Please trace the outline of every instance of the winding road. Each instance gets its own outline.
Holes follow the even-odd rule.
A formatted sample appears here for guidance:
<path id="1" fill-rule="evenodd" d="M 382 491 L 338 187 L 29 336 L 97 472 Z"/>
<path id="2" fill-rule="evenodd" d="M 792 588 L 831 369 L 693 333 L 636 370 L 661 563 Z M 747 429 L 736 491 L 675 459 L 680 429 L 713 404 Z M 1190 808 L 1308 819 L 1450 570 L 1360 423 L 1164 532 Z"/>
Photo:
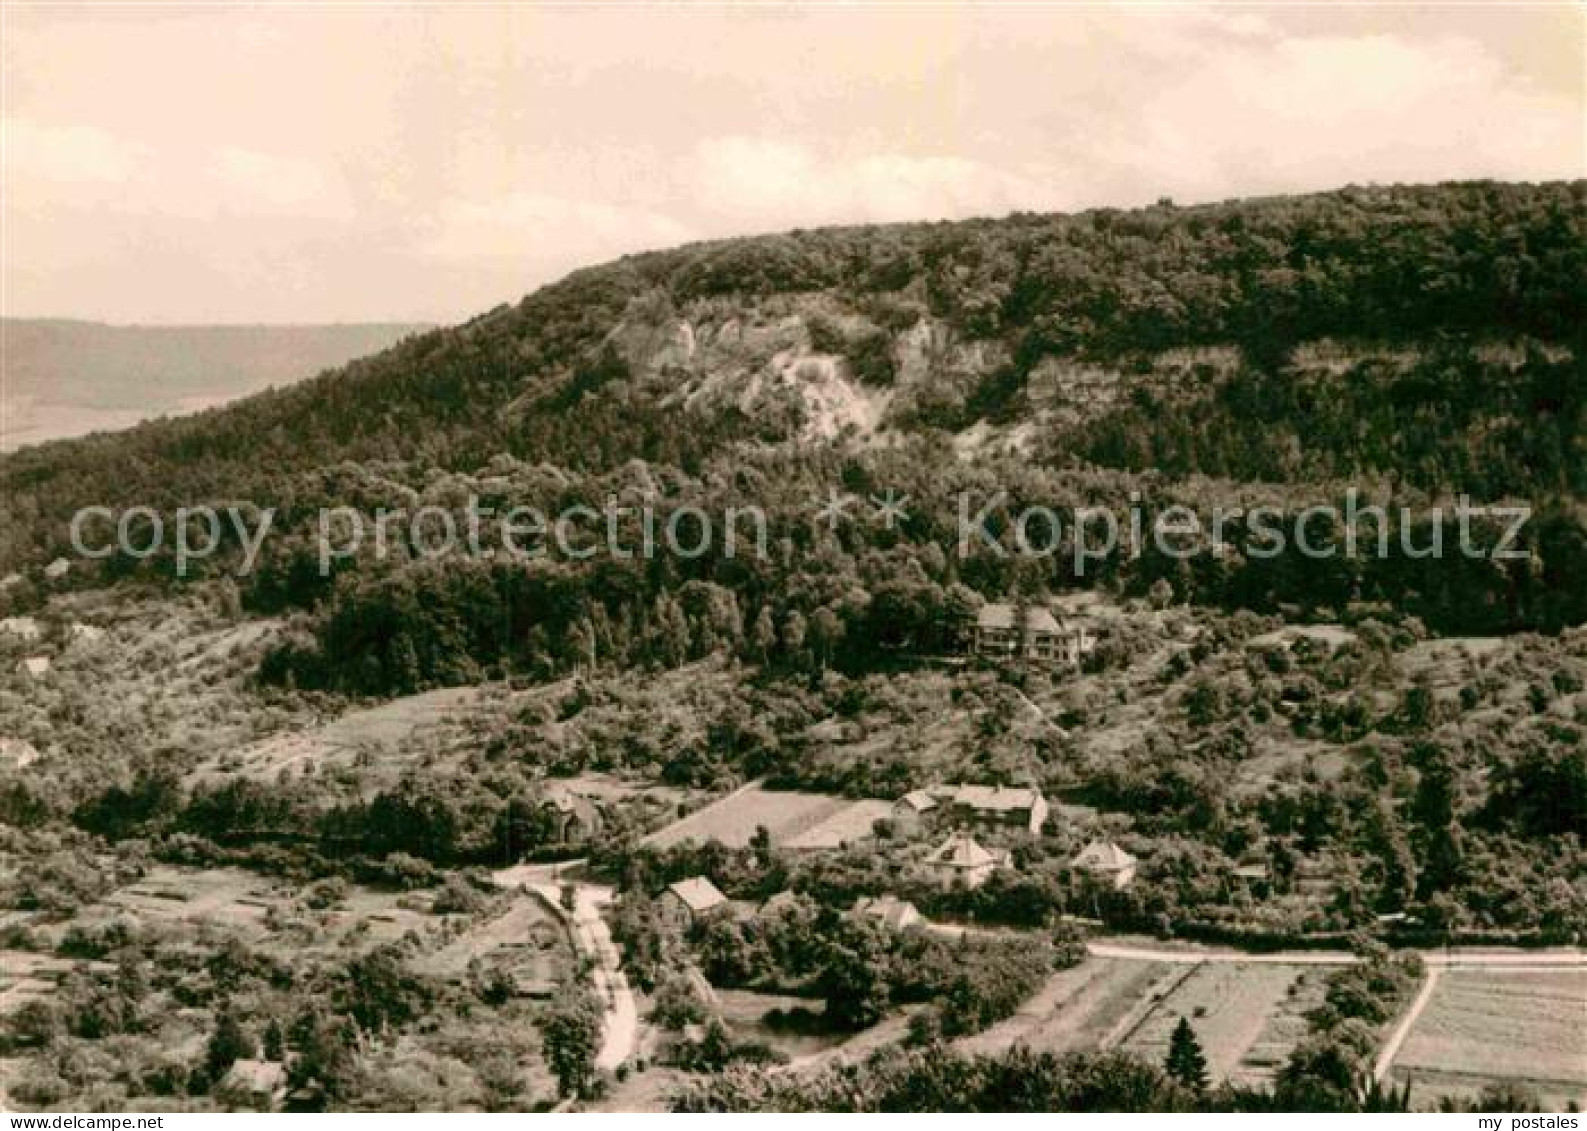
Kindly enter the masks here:
<path id="1" fill-rule="evenodd" d="M 596 1067 L 613 1071 L 634 1053 L 638 1035 L 638 1008 L 625 972 L 621 968 L 621 955 L 600 912 L 616 897 L 610 886 L 576 882 L 574 908 L 570 914 L 563 906 L 561 886 L 555 879 L 561 869 L 567 869 L 572 861 L 553 865 L 530 865 L 507 869 L 493 874 L 498 886 L 531 890 L 566 920 L 575 949 L 593 959 L 593 988 L 605 1004 L 602 1044 L 596 1058 Z"/>

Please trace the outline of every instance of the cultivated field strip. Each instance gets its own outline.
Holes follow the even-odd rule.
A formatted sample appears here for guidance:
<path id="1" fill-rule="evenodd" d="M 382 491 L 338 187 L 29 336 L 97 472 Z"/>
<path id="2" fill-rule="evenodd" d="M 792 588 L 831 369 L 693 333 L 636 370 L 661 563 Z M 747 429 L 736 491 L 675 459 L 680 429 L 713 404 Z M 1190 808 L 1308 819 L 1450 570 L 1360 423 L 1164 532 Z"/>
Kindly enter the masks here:
<path id="1" fill-rule="evenodd" d="M 1444 973 L 1433 996 L 1393 1063 L 1391 1074 L 1397 1083 L 1409 1080 L 1424 1102 L 1434 1096 L 1473 1094 L 1485 1083 L 1500 1080 L 1521 1081 L 1556 1103 L 1587 1102 L 1587 969 L 1520 969 L 1450 970 Z"/>

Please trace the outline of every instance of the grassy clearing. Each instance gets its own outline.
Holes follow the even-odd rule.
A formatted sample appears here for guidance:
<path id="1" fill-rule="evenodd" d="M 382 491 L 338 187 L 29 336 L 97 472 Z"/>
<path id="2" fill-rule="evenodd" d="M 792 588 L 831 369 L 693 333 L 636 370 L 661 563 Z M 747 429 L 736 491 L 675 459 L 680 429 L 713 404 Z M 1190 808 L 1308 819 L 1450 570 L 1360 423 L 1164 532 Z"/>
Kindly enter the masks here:
<path id="1" fill-rule="evenodd" d="M 1576 970 L 1538 971 L 1456 971 L 1446 972 L 1392 1067 L 1396 1082 L 1411 1080 L 1415 1102 L 1424 1108 L 1443 1095 L 1470 1095 L 1491 1081 L 1510 1080 L 1525 1082 L 1556 1106 L 1572 1100 L 1587 1103 L 1587 972 Z"/>
<path id="2" fill-rule="evenodd" d="M 527 894 L 514 897 L 504 910 L 469 926 L 439 949 L 416 960 L 412 965 L 417 972 L 444 977 L 456 977 L 465 973 L 472 961 L 498 958 L 512 960 L 532 969 L 525 973 L 530 976 L 554 982 L 557 973 L 572 963 L 572 949 L 564 926 L 539 898 Z"/>
<path id="3" fill-rule="evenodd" d="M 150 931 L 169 926 L 233 935 L 256 945 L 277 946 L 299 952 L 349 953 L 400 940 L 411 932 L 439 946 L 454 916 L 436 916 L 427 911 L 434 895 L 423 891 L 395 893 L 348 885 L 345 895 L 325 907 L 310 907 L 299 887 L 240 869 L 194 869 L 162 866 L 151 869 L 143 878 L 82 909 L 72 920 L 48 928 L 57 936 L 74 924 L 90 928 L 120 920 Z"/>
<path id="4" fill-rule="evenodd" d="M 1106 1042 L 1130 1016 L 1132 1011 L 1141 1007 L 1165 980 L 1181 974 L 1183 969 L 1160 963 L 1110 959 L 1094 959 L 1058 973 L 1012 1017 L 960 1043 L 968 1051 L 991 1052 L 1019 1043 L 1041 1051 L 1063 1052 L 1073 1049 L 1094 1048 Z"/>
<path id="5" fill-rule="evenodd" d="M 1271 964 L 1220 963 L 1201 966 L 1159 1002 L 1123 1042 L 1124 1048 L 1158 1064 L 1166 1057 L 1170 1035 L 1182 1016 L 1191 1023 L 1207 1056 L 1209 1081 L 1216 1083 L 1236 1074 L 1247 1054 L 1265 1032 L 1273 1015 L 1284 1007 L 1290 989 L 1302 969 Z"/>
<path id="6" fill-rule="evenodd" d="M 272 736 L 242 748 L 214 756 L 200 765 L 191 776 L 193 781 L 215 781 L 237 776 L 260 781 L 272 780 L 282 774 L 357 768 L 369 773 L 371 789 L 397 778 L 408 760 L 401 749 L 423 730 L 440 726 L 452 716 L 472 706 L 480 696 L 479 688 L 444 688 L 398 699 L 375 707 L 355 710 L 314 728 Z"/>
<path id="7" fill-rule="evenodd" d="M 1323 1002 L 1326 991 L 1327 969 L 1303 968 L 1294 971 L 1294 976 L 1267 1017 L 1261 1031 L 1245 1051 L 1239 1062 L 1229 1074 L 1231 1081 L 1239 1085 L 1257 1087 L 1269 1085 L 1296 1045 L 1307 1035 L 1310 1025 L 1307 1015 Z"/>

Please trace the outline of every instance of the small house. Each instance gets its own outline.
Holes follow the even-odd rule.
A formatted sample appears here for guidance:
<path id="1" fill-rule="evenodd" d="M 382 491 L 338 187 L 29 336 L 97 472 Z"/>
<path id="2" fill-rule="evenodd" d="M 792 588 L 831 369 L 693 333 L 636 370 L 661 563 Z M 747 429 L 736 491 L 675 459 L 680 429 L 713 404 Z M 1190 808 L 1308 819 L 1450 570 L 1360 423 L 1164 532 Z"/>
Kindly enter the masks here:
<path id="1" fill-rule="evenodd" d="M 1129 886 L 1135 877 L 1138 864 L 1138 859 L 1110 841 L 1093 840 L 1072 860 L 1072 867 L 1116 890 L 1121 890 Z"/>
<path id="2" fill-rule="evenodd" d="M 705 876 L 697 876 L 671 884 L 661 895 L 658 903 L 664 918 L 680 930 L 686 930 L 705 920 L 730 913 L 731 905 L 726 896 Z"/>
<path id="3" fill-rule="evenodd" d="M 924 919 L 913 903 L 899 899 L 890 893 L 879 897 L 862 897 L 855 902 L 850 913 L 856 917 L 880 922 L 894 930 L 904 930 L 922 923 Z"/>
<path id="4" fill-rule="evenodd" d="M 45 577 L 51 580 L 58 580 L 66 576 L 71 569 L 71 562 L 63 557 L 58 557 L 44 567 L 43 573 Z"/>
<path id="5" fill-rule="evenodd" d="M 284 1064 L 275 1061 L 256 1059 L 239 1059 L 232 1064 L 217 1087 L 218 1094 L 231 1104 L 268 1110 L 276 1107 L 285 1096 L 287 1078 Z"/>
<path id="6" fill-rule="evenodd" d="M 20 661 L 16 668 L 19 673 L 31 679 L 41 679 L 48 675 L 51 669 L 51 659 L 46 655 L 27 657 Z"/>
<path id="7" fill-rule="evenodd" d="M 915 790 L 894 801 L 890 814 L 893 821 L 901 828 L 907 830 L 917 829 L 939 805 L 930 792 L 923 790 Z"/>
<path id="8" fill-rule="evenodd" d="M 926 858 L 926 866 L 945 889 L 957 886 L 973 889 L 984 883 L 998 867 L 1006 865 L 1009 860 L 1008 853 L 989 850 L 967 835 L 957 834 L 950 837 Z"/>
<path id="9" fill-rule="evenodd" d="M 598 836 L 604 825 L 604 820 L 599 806 L 594 799 L 562 787 L 555 787 L 547 791 L 544 804 L 553 827 L 554 842 L 561 844 L 573 844 L 585 842 Z"/>

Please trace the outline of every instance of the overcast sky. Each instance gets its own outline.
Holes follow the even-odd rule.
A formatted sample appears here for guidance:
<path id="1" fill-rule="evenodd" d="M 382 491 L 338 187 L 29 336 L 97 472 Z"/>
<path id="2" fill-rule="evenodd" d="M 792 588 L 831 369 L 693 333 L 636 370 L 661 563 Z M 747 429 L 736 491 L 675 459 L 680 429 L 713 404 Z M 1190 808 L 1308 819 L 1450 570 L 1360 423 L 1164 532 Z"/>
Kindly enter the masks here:
<path id="1" fill-rule="evenodd" d="M 453 321 L 521 295 L 579 265 L 697 238 L 839 222 L 923 219 L 1145 203 L 1167 194 L 1181 203 L 1363 183 L 1483 177 L 1531 180 L 1587 176 L 1583 7 L 1113 9 L 1083 8 L 747 10 L 314 9 L 4 9 L 4 313 L 151 322 L 410 320 Z"/>

